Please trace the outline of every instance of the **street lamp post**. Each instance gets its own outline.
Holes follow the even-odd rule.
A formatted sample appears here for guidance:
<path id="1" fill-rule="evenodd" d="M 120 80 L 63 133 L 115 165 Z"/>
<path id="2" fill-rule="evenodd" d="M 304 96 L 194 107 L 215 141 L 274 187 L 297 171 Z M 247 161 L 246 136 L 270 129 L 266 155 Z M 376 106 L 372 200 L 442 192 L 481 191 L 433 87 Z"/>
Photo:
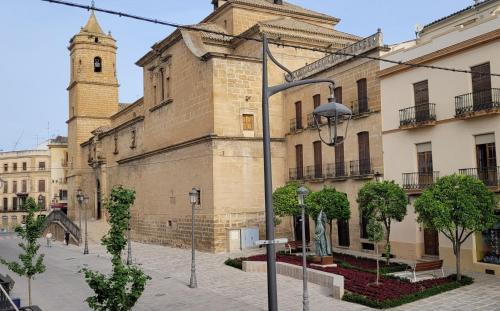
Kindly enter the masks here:
<path id="1" fill-rule="evenodd" d="M 195 224 L 195 206 L 198 201 L 199 191 L 195 188 L 191 188 L 193 189 L 189 192 L 189 196 L 192 209 L 192 234 L 191 238 L 192 250 L 191 274 L 190 283 L 190 288 L 197 288 L 196 270 L 195 263 L 195 234 L 194 230 Z"/>
<path id="2" fill-rule="evenodd" d="M 267 36 L 263 34 L 262 87 L 262 111 L 263 133 L 264 173 L 265 195 L 266 242 L 267 252 L 267 276 L 268 298 L 268 311 L 278 311 L 277 297 L 275 237 L 274 232 L 274 215 L 272 197 L 272 181 L 270 125 L 269 114 L 269 98 L 274 95 L 290 88 L 309 84 L 324 83 L 330 84 L 330 91 L 329 103 L 316 108 L 313 114 L 317 124 L 322 117 L 327 118 L 330 131 L 329 141 L 325 141 L 321 136 L 321 132 L 320 125 L 318 130 L 321 140 L 329 146 L 334 146 L 343 142 L 337 140 L 337 123 L 343 119 L 349 120 L 352 114 L 351 110 L 345 106 L 334 102 L 333 90 L 335 85 L 334 81 L 329 79 L 309 79 L 294 81 L 294 77 L 293 73 L 275 59 L 269 49 Z M 268 79 L 268 58 L 280 68 L 289 74 L 286 77 L 286 83 L 270 87 Z"/>
<path id="3" fill-rule="evenodd" d="M 78 189 L 76 193 L 76 198 L 79 206 L 80 222 L 80 226 L 79 228 L 81 233 L 81 228 L 82 216 L 81 212 L 82 210 L 82 206 L 85 200 L 86 201 L 88 202 L 88 197 L 86 198 L 82 190 L 80 189 Z M 86 213 L 86 209 L 85 211 L 85 241 L 84 254 L 88 254 L 87 235 L 87 228 Z M 80 235 L 80 240 L 81 238 L 81 234 Z"/>
<path id="4" fill-rule="evenodd" d="M 305 212 L 306 207 L 304 202 L 305 198 L 309 192 L 308 189 L 302 186 L 298 190 L 298 202 L 302 213 L 301 217 L 302 227 L 302 254 L 303 260 L 302 265 L 303 263 L 303 311 L 309 311 L 309 304 L 308 285 L 307 266 L 306 247 Z"/>
<path id="5" fill-rule="evenodd" d="M 85 203 L 84 209 L 85 227 L 85 240 L 84 251 L 84 255 L 85 255 L 89 254 L 88 243 L 88 238 L 87 221 L 88 223 L 87 214 L 89 198 L 90 197 L 86 196 L 84 198 L 84 205 Z"/>

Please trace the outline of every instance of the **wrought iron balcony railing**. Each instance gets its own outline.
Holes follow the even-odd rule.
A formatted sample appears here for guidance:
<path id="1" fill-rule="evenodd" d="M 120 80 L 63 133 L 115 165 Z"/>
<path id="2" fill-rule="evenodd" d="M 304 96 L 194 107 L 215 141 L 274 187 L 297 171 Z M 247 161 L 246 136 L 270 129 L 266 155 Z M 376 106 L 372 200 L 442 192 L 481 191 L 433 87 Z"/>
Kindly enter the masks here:
<path id="1" fill-rule="evenodd" d="M 293 133 L 299 130 L 303 129 L 302 122 L 301 120 L 298 120 L 294 118 L 290 120 L 290 132 Z"/>
<path id="2" fill-rule="evenodd" d="M 313 114 L 312 113 L 307 115 L 307 124 L 308 128 L 317 128 L 316 120 L 315 119 Z M 318 122 L 321 126 L 322 122 L 322 121 L 319 117 Z"/>
<path id="3" fill-rule="evenodd" d="M 337 162 L 335 163 L 331 163 L 327 164 L 326 169 L 326 178 L 344 178 L 348 177 L 348 173 L 349 171 L 347 168 L 346 162 Z"/>
<path id="4" fill-rule="evenodd" d="M 307 166 L 305 170 L 305 174 L 304 178 L 307 180 L 318 179 L 324 179 L 323 166 L 322 164 L 316 164 L 318 165 Z"/>
<path id="5" fill-rule="evenodd" d="M 354 116 L 365 114 L 370 112 L 368 104 L 369 103 L 369 99 L 367 98 L 362 98 L 352 102 L 352 112 Z"/>
<path id="6" fill-rule="evenodd" d="M 372 166 L 372 162 L 371 159 L 361 159 L 359 160 L 351 161 L 349 162 L 350 168 L 350 175 L 353 176 L 365 176 L 374 174 Z"/>
<path id="7" fill-rule="evenodd" d="M 425 123 L 432 121 L 436 121 L 435 104 L 431 103 L 427 103 L 429 104 L 424 104 L 411 107 L 399 110 L 400 120 L 400 127 L 409 126 L 416 126 L 420 124 Z"/>
<path id="8" fill-rule="evenodd" d="M 304 178 L 304 168 L 290 168 L 289 171 L 289 179 L 290 181 L 299 180 L 303 180 Z"/>
<path id="9" fill-rule="evenodd" d="M 459 117 L 471 113 L 487 110 L 491 109 L 500 108 L 500 89 L 496 88 L 480 91 L 466 94 L 455 97 L 455 102 L 456 116 Z"/>
<path id="10" fill-rule="evenodd" d="M 459 174 L 471 176 L 480 180 L 488 187 L 496 187 L 500 185 L 500 167 L 486 167 L 482 168 L 468 168 L 459 170 Z"/>
<path id="11" fill-rule="evenodd" d="M 421 190 L 433 184 L 439 177 L 439 172 L 435 171 L 436 172 L 423 172 L 407 173 L 403 173 L 402 177 L 403 181 L 403 189 L 408 190 Z"/>

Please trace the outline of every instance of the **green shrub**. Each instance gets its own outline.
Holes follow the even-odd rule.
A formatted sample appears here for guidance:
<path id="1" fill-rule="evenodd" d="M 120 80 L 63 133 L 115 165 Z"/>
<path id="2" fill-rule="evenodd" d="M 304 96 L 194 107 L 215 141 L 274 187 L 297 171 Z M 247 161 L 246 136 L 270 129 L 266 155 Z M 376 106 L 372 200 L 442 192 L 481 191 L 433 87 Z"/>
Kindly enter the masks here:
<path id="1" fill-rule="evenodd" d="M 228 258 L 224 263 L 227 265 L 241 270 L 242 268 L 242 263 L 244 259 L 245 258 L 233 258 L 235 259 Z"/>

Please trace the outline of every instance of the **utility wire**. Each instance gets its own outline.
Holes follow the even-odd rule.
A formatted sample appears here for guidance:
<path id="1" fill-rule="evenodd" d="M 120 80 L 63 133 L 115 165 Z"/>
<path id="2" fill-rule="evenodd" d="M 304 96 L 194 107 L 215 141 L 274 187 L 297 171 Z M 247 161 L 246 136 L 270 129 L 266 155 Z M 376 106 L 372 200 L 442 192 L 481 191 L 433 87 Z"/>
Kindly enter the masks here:
<path id="1" fill-rule="evenodd" d="M 195 26 L 187 25 L 183 25 L 176 23 L 155 19 L 107 9 L 98 8 L 93 5 L 89 6 L 71 2 L 59 0 L 40 0 L 42 1 L 52 3 L 101 12 L 121 17 L 125 17 L 142 21 L 193 31 L 208 33 L 234 39 L 238 39 L 262 43 L 262 39 L 255 38 L 238 35 L 232 35 L 212 30 L 200 28 Z M 421 64 L 415 64 L 410 62 L 391 60 L 373 56 L 352 54 L 340 51 L 333 51 L 322 48 L 313 48 L 290 44 L 274 42 L 269 43 L 281 47 L 289 47 L 299 49 L 325 53 L 331 55 L 347 56 L 354 58 L 362 58 L 415 68 L 424 68 L 436 70 L 440 70 L 452 72 L 483 75 L 484 76 L 488 76 L 500 77 L 500 74 L 494 73 L 486 74 L 483 72 L 474 71 L 465 69 L 451 68 L 447 67 Z"/>

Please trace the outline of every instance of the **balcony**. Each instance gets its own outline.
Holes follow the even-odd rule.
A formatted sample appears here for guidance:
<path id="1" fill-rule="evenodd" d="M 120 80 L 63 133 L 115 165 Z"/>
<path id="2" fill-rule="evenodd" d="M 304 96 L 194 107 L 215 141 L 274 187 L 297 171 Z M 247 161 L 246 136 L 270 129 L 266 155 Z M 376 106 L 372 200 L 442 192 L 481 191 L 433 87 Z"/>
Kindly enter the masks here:
<path id="1" fill-rule="evenodd" d="M 326 178 L 335 179 L 346 179 L 348 176 L 348 171 L 347 167 L 346 162 L 335 162 L 337 163 L 333 163 L 327 164 L 326 169 Z"/>
<path id="2" fill-rule="evenodd" d="M 360 159 L 362 160 L 351 161 L 349 162 L 350 170 L 350 176 L 355 177 L 361 178 L 372 177 L 374 174 L 372 166 L 372 163 L 371 159 Z"/>
<path id="3" fill-rule="evenodd" d="M 468 118 L 480 116 L 489 114 L 493 114 L 500 113 L 500 89 L 494 88 L 495 89 L 490 89 L 462 95 L 455 97 L 455 102 L 456 118 Z"/>
<path id="4" fill-rule="evenodd" d="M 298 120 L 294 118 L 290 120 L 290 133 L 296 133 L 298 131 L 303 129 L 302 124 L 302 120 Z"/>
<path id="5" fill-rule="evenodd" d="M 368 104 L 370 99 L 366 98 L 361 98 L 363 99 L 359 99 L 352 102 L 352 109 L 353 117 L 360 117 L 367 116 L 370 112 Z"/>
<path id="6" fill-rule="evenodd" d="M 324 178 L 323 169 L 322 163 L 318 165 L 308 166 L 305 169 L 305 174 L 304 179 L 307 180 L 320 180 Z"/>
<path id="7" fill-rule="evenodd" d="M 307 124 L 308 128 L 313 129 L 317 129 L 317 126 L 316 121 L 313 114 L 312 113 L 307 115 Z M 322 125 L 323 123 L 320 117 L 318 121 L 319 125 Z"/>
<path id="8" fill-rule="evenodd" d="M 289 171 L 289 179 L 290 181 L 303 180 L 304 178 L 304 169 L 302 168 L 290 168 Z"/>
<path id="9" fill-rule="evenodd" d="M 416 191 L 418 192 L 433 184 L 439 177 L 439 172 L 417 172 L 415 173 L 403 173 L 402 177 L 403 181 L 403 189 L 410 191 Z"/>
<path id="10" fill-rule="evenodd" d="M 459 170 L 459 174 L 469 176 L 471 176 L 480 180 L 488 187 L 500 187 L 500 167 L 485 167 L 483 168 L 468 168 Z"/>
<path id="11" fill-rule="evenodd" d="M 400 120 L 400 128 L 413 128 L 429 126 L 435 124 L 436 120 L 435 108 L 435 104 L 429 103 L 430 104 L 425 104 L 407 108 L 399 110 Z"/>

